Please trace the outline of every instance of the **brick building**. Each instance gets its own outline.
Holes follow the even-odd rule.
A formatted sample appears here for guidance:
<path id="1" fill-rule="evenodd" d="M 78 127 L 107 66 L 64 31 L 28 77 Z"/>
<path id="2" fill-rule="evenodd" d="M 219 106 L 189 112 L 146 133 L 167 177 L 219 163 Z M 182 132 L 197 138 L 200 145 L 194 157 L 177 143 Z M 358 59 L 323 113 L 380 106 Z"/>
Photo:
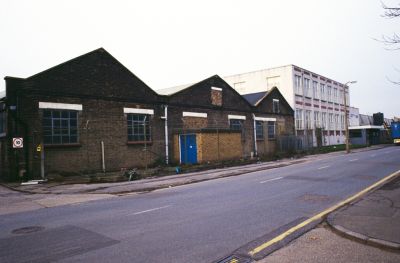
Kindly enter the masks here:
<path id="1" fill-rule="evenodd" d="M 169 95 L 159 95 L 126 68 L 105 50 L 100 48 L 27 78 L 6 77 L 6 95 L 0 98 L 0 170 L 1 178 L 13 178 L 26 172 L 32 177 L 39 177 L 47 173 L 75 174 L 105 171 L 117 171 L 123 168 L 138 167 L 162 162 L 191 163 L 249 157 L 257 153 L 254 137 L 257 134 L 257 146 L 262 141 L 259 132 L 254 125 L 257 118 L 266 117 L 271 119 L 259 120 L 272 122 L 279 132 L 293 133 L 293 111 L 277 89 L 264 95 L 263 102 L 258 105 L 251 104 L 218 76 L 214 76 Z M 274 150 L 273 146 L 275 137 L 266 137 L 268 151 L 260 151 L 259 154 L 271 154 Z M 23 148 L 13 148 L 12 139 L 19 137 L 23 138 Z M 274 112 L 269 104 L 274 99 L 279 101 L 280 111 Z"/>

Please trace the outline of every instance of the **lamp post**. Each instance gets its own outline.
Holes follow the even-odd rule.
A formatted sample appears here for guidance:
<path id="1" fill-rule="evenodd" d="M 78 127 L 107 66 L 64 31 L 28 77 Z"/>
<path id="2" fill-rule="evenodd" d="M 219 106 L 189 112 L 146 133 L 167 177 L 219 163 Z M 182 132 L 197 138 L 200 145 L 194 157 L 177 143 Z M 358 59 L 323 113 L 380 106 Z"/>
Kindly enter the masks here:
<path id="1" fill-rule="evenodd" d="M 356 81 L 349 81 L 344 84 L 344 88 L 343 92 L 344 96 L 344 101 L 345 119 L 345 125 L 346 137 L 345 141 L 346 145 L 346 153 L 348 153 L 350 152 L 349 145 L 349 124 L 347 108 L 346 93 L 346 88 L 347 88 L 349 84 L 354 84 L 358 82 Z"/>

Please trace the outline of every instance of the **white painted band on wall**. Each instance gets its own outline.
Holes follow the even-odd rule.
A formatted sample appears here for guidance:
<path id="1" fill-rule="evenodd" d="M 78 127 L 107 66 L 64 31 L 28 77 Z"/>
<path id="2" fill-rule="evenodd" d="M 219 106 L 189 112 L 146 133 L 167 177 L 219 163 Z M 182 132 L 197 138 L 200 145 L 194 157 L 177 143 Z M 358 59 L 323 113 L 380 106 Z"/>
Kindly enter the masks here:
<path id="1" fill-rule="evenodd" d="M 124 112 L 125 113 L 142 114 L 154 115 L 154 110 L 152 109 L 148 109 L 132 108 L 123 108 Z"/>
<path id="2" fill-rule="evenodd" d="M 228 115 L 228 119 L 235 119 L 242 120 L 246 120 L 246 116 L 242 115 Z"/>
<path id="3" fill-rule="evenodd" d="M 184 112 L 182 113 L 183 117 L 194 117 L 207 118 L 207 113 L 190 112 L 189 112 Z"/>
<path id="4" fill-rule="evenodd" d="M 221 91 L 222 91 L 222 88 L 215 87 L 211 87 L 212 90 Z"/>
<path id="5" fill-rule="evenodd" d="M 253 118 L 257 121 L 271 121 L 276 122 L 276 118 L 272 118 L 260 117 L 255 117 Z"/>
<path id="6" fill-rule="evenodd" d="M 62 103 L 44 102 L 39 102 L 39 108 L 42 109 L 54 109 L 69 110 L 73 110 L 82 111 L 82 104 L 74 104 Z"/>

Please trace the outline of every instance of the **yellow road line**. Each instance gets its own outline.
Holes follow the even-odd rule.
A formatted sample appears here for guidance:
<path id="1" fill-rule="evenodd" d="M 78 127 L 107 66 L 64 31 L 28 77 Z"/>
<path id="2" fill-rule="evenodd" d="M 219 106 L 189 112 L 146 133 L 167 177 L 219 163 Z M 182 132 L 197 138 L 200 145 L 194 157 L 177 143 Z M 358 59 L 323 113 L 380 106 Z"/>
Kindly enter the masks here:
<path id="1" fill-rule="evenodd" d="M 318 220 L 337 209 L 353 201 L 373 189 L 377 187 L 400 174 L 400 169 L 368 187 L 354 195 L 323 211 L 312 217 L 293 227 L 283 233 L 253 249 L 254 250 L 248 251 L 249 255 L 253 256 L 258 253 L 272 245 L 282 240 L 291 234 L 314 221 Z"/>

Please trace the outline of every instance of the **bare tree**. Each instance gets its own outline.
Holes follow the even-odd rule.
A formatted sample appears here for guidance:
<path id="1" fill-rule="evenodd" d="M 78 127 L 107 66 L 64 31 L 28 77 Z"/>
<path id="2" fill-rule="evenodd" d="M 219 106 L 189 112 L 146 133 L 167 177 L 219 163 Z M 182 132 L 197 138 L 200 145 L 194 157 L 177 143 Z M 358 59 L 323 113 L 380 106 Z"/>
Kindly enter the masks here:
<path id="1" fill-rule="evenodd" d="M 400 17 L 400 4 L 398 4 L 398 7 L 389 7 L 385 4 L 382 1 L 382 8 L 384 9 L 384 13 L 382 16 L 382 17 L 390 19 L 396 18 Z M 384 43 L 386 45 L 391 46 L 396 45 L 400 43 L 400 35 L 397 33 L 393 33 L 393 35 L 391 36 L 387 36 L 383 35 L 381 40 L 380 41 Z M 395 48 L 392 47 L 391 49 L 400 49 L 400 47 L 396 47 L 398 46 L 394 47 Z"/>
<path id="2" fill-rule="evenodd" d="M 391 36 L 387 36 L 383 35 L 381 40 L 378 40 L 382 42 L 387 46 L 391 47 L 387 49 L 394 50 L 400 50 L 400 45 L 399 47 L 400 41 L 400 35 L 397 33 L 393 33 L 393 35 Z M 382 2 L 382 7 L 384 10 L 382 17 L 389 19 L 399 18 L 400 16 L 400 3 L 396 6 L 388 6 Z M 400 85 L 400 81 L 394 81 L 388 78 L 387 78 L 389 81 L 397 85 Z M 399 72 L 398 68 L 395 70 Z"/>

